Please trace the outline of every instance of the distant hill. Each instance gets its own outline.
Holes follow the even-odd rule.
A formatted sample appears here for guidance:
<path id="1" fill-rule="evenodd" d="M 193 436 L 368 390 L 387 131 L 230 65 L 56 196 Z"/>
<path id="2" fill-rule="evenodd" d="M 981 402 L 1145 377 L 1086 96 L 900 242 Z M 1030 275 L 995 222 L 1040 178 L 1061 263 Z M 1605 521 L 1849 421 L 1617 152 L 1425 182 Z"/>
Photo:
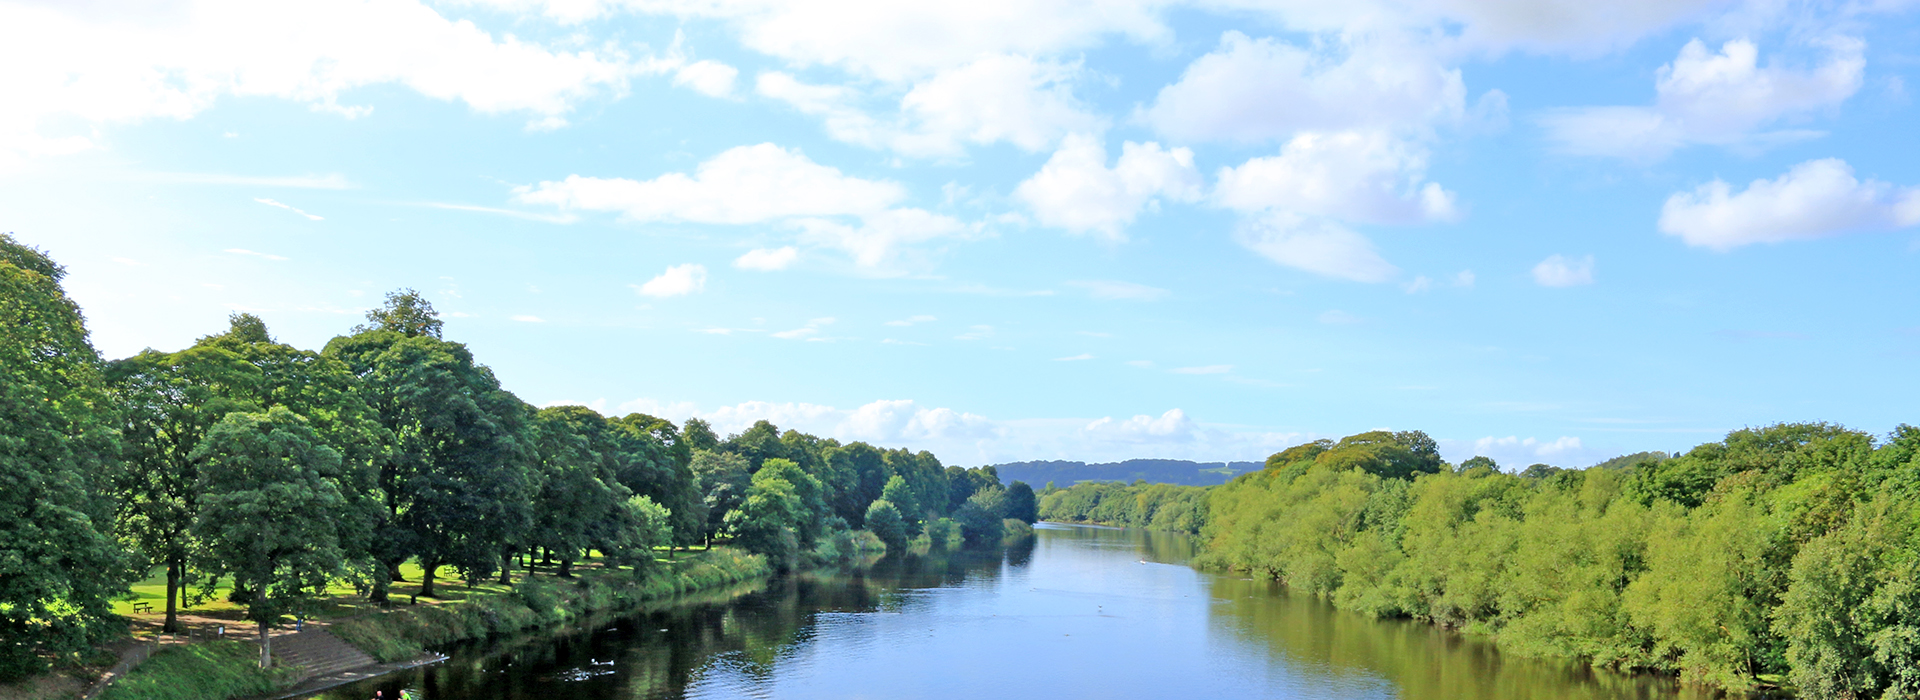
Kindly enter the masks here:
<path id="1" fill-rule="evenodd" d="M 1031 461 L 993 465 L 1003 482 L 1022 481 L 1038 489 L 1050 481 L 1062 489 L 1081 481 L 1110 481 L 1131 482 L 1140 478 L 1148 482 L 1187 485 L 1215 485 L 1224 483 L 1239 474 L 1263 468 L 1262 462 L 1199 462 L 1164 459 L 1134 459 L 1115 463 L 1088 463 L 1077 461 Z"/>

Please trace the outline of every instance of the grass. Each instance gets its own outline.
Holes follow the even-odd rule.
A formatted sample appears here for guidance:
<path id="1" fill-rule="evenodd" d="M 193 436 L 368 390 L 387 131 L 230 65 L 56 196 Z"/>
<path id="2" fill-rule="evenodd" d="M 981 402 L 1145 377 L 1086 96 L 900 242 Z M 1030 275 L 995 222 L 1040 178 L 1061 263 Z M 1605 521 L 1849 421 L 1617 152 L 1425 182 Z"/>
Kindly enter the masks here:
<path id="1" fill-rule="evenodd" d="M 538 627 L 557 626 L 590 613 L 633 607 L 641 603 L 701 589 L 712 588 L 766 576 L 771 571 L 764 558 L 724 547 L 674 560 L 656 559 L 655 566 L 638 578 L 633 572 L 576 564 L 574 579 L 564 579 L 544 575 L 522 579 L 511 588 L 490 584 L 469 591 L 462 586 L 460 599 L 447 598 L 425 605 L 398 605 L 394 609 L 338 622 L 330 628 L 333 633 L 385 663 L 410 659 L 435 646 Z"/>
<path id="2" fill-rule="evenodd" d="M 259 669 L 258 664 L 258 647 L 238 639 L 199 644 L 172 646 L 157 652 L 133 672 L 107 689 L 100 700 L 206 700 L 263 694 L 285 686 L 291 680 L 285 671 Z"/>

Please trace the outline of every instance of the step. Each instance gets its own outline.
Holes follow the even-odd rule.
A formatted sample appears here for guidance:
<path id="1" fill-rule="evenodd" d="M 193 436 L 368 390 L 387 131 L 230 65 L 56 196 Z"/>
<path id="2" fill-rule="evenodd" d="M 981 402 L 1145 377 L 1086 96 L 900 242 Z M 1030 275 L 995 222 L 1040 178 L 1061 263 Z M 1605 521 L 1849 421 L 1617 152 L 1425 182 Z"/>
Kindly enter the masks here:
<path id="1" fill-rule="evenodd" d="M 322 628 L 310 627 L 304 631 L 275 637 L 273 641 L 273 655 L 281 665 L 300 668 L 300 680 L 327 675 L 377 664 L 376 660 Z"/>

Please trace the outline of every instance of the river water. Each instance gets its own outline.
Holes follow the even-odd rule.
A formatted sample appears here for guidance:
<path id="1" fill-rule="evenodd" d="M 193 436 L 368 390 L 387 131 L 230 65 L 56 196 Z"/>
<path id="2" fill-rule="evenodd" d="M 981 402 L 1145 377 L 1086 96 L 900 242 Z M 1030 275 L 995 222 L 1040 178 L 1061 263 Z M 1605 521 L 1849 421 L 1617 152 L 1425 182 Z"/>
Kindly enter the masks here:
<path id="1" fill-rule="evenodd" d="M 1292 596 L 1268 582 L 1189 569 L 1192 541 L 1182 535 L 1042 523 L 1031 543 L 1002 552 L 884 560 L 860 573 L 793 577 L 755 589 L 715 593 L 563 632 L 461 647 L 446 663 L 346 686 L 317 696 L 331 700 L 363 700 L 404 690 L 422 700 L 723 699 L 1099 698 L 1112 700 L 1193 698 L 1438 699 L 1702 698 L 1708 695 L 1665 679 L 1587 671 L 1565 663 L 1502 656 L 1487 642 L 1416 623 L 1372 620 L 1303 596 Z"/>

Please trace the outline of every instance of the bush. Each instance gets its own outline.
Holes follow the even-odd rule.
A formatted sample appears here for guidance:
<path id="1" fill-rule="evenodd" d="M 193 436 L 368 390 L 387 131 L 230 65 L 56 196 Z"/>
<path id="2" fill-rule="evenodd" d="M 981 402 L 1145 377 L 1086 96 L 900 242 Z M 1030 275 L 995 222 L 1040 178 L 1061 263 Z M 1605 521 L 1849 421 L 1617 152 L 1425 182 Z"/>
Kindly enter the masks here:
<path id="1" fill-rule="evenodd" d="M 898 509 L 891 502 L 884 500 L 876 500 L 870 506 L 865 515 L 865 521 L 870 532 L 881 540 L 888 551 L 899 552 L 905 550 L 909 541 L 906 524 Z"/>

